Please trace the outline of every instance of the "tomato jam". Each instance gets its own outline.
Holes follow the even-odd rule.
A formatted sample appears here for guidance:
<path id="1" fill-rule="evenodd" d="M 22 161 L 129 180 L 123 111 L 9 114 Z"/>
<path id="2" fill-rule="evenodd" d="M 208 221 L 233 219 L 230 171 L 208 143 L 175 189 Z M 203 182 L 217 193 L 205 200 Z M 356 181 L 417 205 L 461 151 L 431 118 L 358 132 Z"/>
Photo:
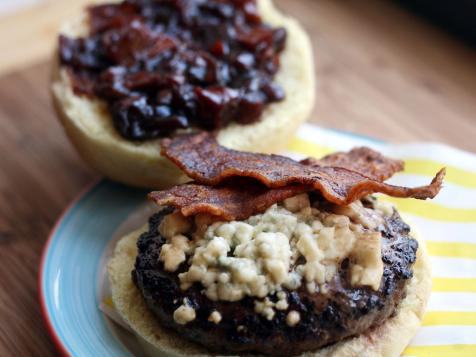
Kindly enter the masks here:
<path id="1" fill-rule="evenodd" d="M 286 31 L 282 28 L 273 28 L 263 23 L 260 17 L 254 0 L 128 0 L 115 4 L 103 4 L 88 8 L 89 24 L 89 33 L 88 37 L 72 38 L 62 35 L 59 39 L 59 55 L 62 66 L 68 70 L 75 94 L 98 97 L 107 103 L 115 127 L 122 136 L 130 140 L 143 140 L 167 136 L 179 129 L 194 128 L 212 130 L 226 126 L 231 122 L 246 124 L 256 122 L 267 105 L 284 99 L 284 90 L 272 80 L 279 68 L 279 55 L 285 47 Z"/>

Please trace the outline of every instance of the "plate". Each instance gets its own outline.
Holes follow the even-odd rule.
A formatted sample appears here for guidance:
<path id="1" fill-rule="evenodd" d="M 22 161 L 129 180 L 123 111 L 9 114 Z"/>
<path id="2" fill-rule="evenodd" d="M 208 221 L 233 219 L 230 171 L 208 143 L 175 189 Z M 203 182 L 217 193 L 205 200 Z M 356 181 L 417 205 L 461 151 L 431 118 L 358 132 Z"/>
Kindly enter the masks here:
<path id="1" fill-rule="evenodd" d="M 432 143 L 419 143 L 395 145 L 304 124 L 293 139 L 285 154 L 297 159 L 307 156 L 320 157 L 329 152 L 347 150 L 355 146 L 370 146 L 389 156 L 404 159 L 408 168 L 391 179 L 390 183 L 406 186 L 414 186 L 427 183 L 439 168 L 446 165 L 448 172 L 444 189 L 433 201 L 387 199 L 396 204 L 400 211 L 411 218 L 426 239 L 433 267 L 433 290 L 424 324 L 403 354 L 410 356 L 457 355 L 476 356 L 476 256 L 474 230 L 476 226 L 476 185 L 476 159 L 474 155 L 444 145 Z M 101 303 L 108 294 L 106 263 L 115 243 L 123 234 L 143 225 L 154 206 L 147 205 L 146 191 L 127 187 L 104 179 L 88 187 L 66 210 L 56 224 L 45 246 L 39 276 L 39 292 L 43 312 L 49 331 L 62 354 L 68 356 L 121 356 L 144 355 L 134 337 L 128 332 L 109 320 L 99 309 L 108 310 Z"/>
<path id="2" fill-rule="evenodd" d="M 147 191 L 128 187 L 106 180 L 101 180 L 87 187 L 66 209 L 58 220 L 47 241 L 43 251 L 39 273 L 39 292 L 42 311 L 48 330 L 59 351 L 65 356 L 113 356 L 117 357 L 137 355 L 139 347 L 132 336 L 108 319 L 99 308 L 104 296 L 107 292 L 106 263 L 115 243 L 122 235 L 146 222 L 146 217 L 151 208 L 147 203 L 146 196 Z"/>
<path id="3" fill-rule="evenodd" d="M 110 295 L 106 270 L 107 262 L 118 239 L 127 233 L 142 226 L 150 215 L 154 207 L 147 204 L 146 195 L 148 191 L 129 187 L 104 179 L 91 183 L 70 204 L 61 215 L 51 232 L 43 251 L 39 273 L 39 295 L 42 312 L 48 331 L 61 354 L 65 356 L 85 356 L 118 357 L 143 355 L 141 347 L 133 335 L 108 318 L 99 308 Z M 359 139 L 366 144 L 379 142 L 374 139 L 342 132 L 327 130 L 325 136 L 332 132 L 343 140 Z M 301 131 L 306 134 L 315 133 L 316 129 L 310 126 L 302 126 Z M 316 156 L 323 156 L 320 151 Z M 294 156 L 291 151 L 287 155 Z"/>

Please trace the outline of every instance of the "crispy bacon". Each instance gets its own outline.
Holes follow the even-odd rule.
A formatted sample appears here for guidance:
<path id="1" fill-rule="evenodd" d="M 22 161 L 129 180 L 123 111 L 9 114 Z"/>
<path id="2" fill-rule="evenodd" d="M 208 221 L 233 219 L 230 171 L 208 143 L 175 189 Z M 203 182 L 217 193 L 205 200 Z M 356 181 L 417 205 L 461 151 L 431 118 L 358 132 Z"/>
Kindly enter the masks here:
<path id="1" fill-rule="evenodd" d="M 176 186 L 164 191 L 154 191 L 149 194 L 149 198 L 154 201 L 159 205 L 163 205 L 172 206 L 180 210 L 184 216 L 193 216 L 202 213 L 209 214 L 219 219 L 228 221 L 233 220 L 243 220 L 251 216 L 262 212 L 275 203 L 304 192 L 309 191 L 309 188 L 304 186 L 293 186 L 271 189 L 257 183 L 248 184 L 245 189 L 241 189 L 237 185 L 221 187 L 209 186 L 191 183 Z"/>
<path id="2" fill-rule="evenodd" d="M 273 204 L 300 193 L 314 191 L 316 187 L 301 185 L 293 185 L 274 188 L 269 188 L 258 183 L 248 183 L 244 189 L 242 185 L 233 184 L 225 186 L 210 186 L 194 183 L 185 184 L 173 187 L 167 190 L 151 192 L 148 197 L 159 205 L 168 205 L 179 209 L 184 216 L 191 216 L 201 213 L 209 214 L 221 220 L 243 220 L 253 215 L 264 211 Z M 361 198 L 375 192 L 381 192 L 396 197 L 411 197 L 423 199 L 436 195 L 444 176 L 444 169 L 439 172 L 430 185 L 414 188 L 408 188 L 389 185 L 375 181 L 368 182 L 364 181 L 356 186 L 349 185 L 351 189 L 345 187 L 337 188 L 324 184 L 319 190 L 327 201 L 342 204 L 332 194 L 340 190 L 353 192 L 347 194 L 347 197 L 356 197 Z"/>
<path id="3" fill-rule="evenodd" d="M 281 187 L 290 183 L 285 180 L 302 175 L 302 171 L 306 167 L 298 162 L 284 156 L 263 154 L 231 150 L 219 145 L 214 136 L 206 131 L 201 133 L 179 136 L 173 139 L 164 139 L 161 144 L 161 153 L 168 158 L 190 177 L 200 183 L 208 185 L 216 185 L 231 177 L 248 177 L 260 181 L 269 187 Z"/>
<path id="4" fill-rule="evenodd" d="M 256 180 L 270 188 L 280 188 L 293 185 L 306 185 L 312 190 L 317 190 L 330 202 L 341 205 L 348 204 L 370 194 L 379 192 L 395 197 L 425 199 L 434 197 L 440 190 L 445 172 L 444 168 L 440 171 L 429 185 L 413 188 L 396 186 L 383 183 L 382 180 L 389 177 L 395 172 L 402 169 L 402 162 L 389 159 L 369 149 L 359 149 L 346 155 L 342 153 L 326 157 L 321 162 L 312 160 L 302 163 L 283 156 L 260 154 L 231 150 L 219 145 L 211 133 L 204 133 L 179 136 L 173 139 L 167 139 L 162 142 L 162 154 L 167 157 L 199 184 L 212 186 L 225 183 L 231 178 L 244 177 Z M 378 162 L 364 164 L 368 160 L 374 160 Z M 329 166 L 334 162 L 336 166 Z"/>
<path id="5" fill-rule="evenodd" d="M 326 156 L 321 159 L 309 158 L 300 161 L 301 163 L 315 167 L 320 167 L 325 166 L 345 168 L 359 173 L 373 180 L 384 181 L 392 176 L 397 172 L 404 170 L 404 161 L 393 159 L 386 157 L 380 153 L 367 147 L 358 147 L 346 152 L 337 152 Z"/>

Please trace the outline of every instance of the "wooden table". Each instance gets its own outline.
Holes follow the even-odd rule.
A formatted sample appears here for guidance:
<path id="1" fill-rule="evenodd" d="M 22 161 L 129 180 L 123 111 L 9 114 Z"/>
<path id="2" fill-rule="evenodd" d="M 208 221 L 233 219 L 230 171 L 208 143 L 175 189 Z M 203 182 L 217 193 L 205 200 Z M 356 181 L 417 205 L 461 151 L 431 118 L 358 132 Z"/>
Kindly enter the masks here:
<path id="1" fill-rule="evenodd" d="M 444 142 L 466 150 L 476 151 L 476 53 L 391 3 L 375 0 L 361 1 L 309 0 L 277 0 L 279 6 L 300 19 L 312 36 L 316 58 L 317 102 L 311 121 L 325 126 L 352 131 L 396 142 L 423 140 Z M 46 356 L 55 354 L 55 350 L 44 328 L 37 299 L 37 275 L 41 249 L 51 227 L 62 210 L 81 188 L 96 176 L 77 156 L 63 134 L 50 105 L 48 89 L 48 60 L 57 24 L 66 14 L 73 13 L 84 0 L 74 2 L 50 0 L 40 7 L 0 20 L 0 194 L 0 356 Z"/>

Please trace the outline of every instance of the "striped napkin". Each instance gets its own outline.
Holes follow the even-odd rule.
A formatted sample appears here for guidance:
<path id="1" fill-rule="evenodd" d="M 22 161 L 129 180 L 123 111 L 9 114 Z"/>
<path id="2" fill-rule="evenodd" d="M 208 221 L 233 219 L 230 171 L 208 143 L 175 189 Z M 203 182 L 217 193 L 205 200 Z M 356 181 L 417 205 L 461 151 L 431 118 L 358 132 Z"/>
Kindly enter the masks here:
<path id="1" fill-rule="evenodd" d="M 441 144 L 429 143 L 422 143 L 398 145 L 389 144 L 372 139 L 320 128 L 306 123 L 300 129 L 296 137 L 289 145 L 287 155 L 297 159 L 308 156 L 319 157 L 337 150 L 348 150 L 356 146 L 369 146 L 388 156 L 405 160 L 405 171 L 390 179 L 389 183 L 407 186 L 416 186 L 427 184 L 438 170 L 444 166 L 448 169 L 443 189 L 435 199 L 426 201 L 407 199 L 381 198 L 393 202 L 419 229 L 426 240 L 433 267 L 433 284 L 432 293 L 422 327 L 409 346 L 404 352 L 403 356 L 434 357 L 444 356 L 461 357 L 476 357 L 476 155 Z"/>

